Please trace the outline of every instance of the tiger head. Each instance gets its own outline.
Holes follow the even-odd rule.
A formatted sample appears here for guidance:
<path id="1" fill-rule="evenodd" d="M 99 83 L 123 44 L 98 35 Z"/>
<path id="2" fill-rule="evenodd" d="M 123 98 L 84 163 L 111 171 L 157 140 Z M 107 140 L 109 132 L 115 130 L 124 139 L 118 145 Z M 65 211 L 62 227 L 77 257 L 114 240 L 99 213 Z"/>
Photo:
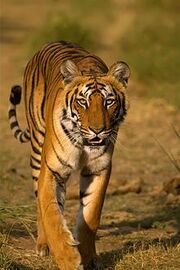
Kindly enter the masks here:
<path id="1" fill-rule="evenodd" d="M 127 101 L 125 88 L 127 87 L 128 80 L 130 76 L 130 71 L 128 65 L 124 62 L 118 62 L 110 68 L 107 74 L 101 74 L 93 73 L 82 75 L 77 65 L 69 60 L 61 65 L 61 72 L 65 89 L 65 103 L 61 119 L 61 124 L 64 130 L 76 145 L 76 143 L 86 146 L 97 147 L 107 145 L 111 142 L 114 143 L 116 139 L 118 129 L 121 122 L 123 121 L 127 111 Z"/>

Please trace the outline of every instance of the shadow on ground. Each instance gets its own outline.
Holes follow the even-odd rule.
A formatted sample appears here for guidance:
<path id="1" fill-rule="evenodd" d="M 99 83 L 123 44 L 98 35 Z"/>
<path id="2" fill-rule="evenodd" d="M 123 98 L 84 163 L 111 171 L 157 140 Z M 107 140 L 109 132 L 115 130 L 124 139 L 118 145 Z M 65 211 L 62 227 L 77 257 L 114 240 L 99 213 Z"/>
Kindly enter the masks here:
<path id="1" fill-rule="evenodd" d="M 173 223 L 174 230 L 178 232 L 180 232 L 180 214 L 179 216 L 180 210 L 180 204 L 175 204 L 177 205 L 171 205 L 161 208 L 157 209 L 156 215 L 152 215 L 141 219 L 131 220 L 127 220 L 119 222 L 115 222 L 108 224 L 103 224 L 99 227 L 104 230 L 108 230 L 110 234 L 106 234 L 106 236 L 110 235 L 115 236 L 119 235 L 120 233 L 122 234 L 126 234 L 130 232 L 128 231 L 124 231 L 120 230 L 124 227 L 128 227 L 133 228 L 135 229 L 130 231 L 133 231 L 131 232 L 139 230 L 138 231 L 146 229 L 155 228 L 159 226 L 163 229 L 167 226 L 165 225 Z M 117 231 L 119 230 L 113 231 L 109 231 L 111 228 L 119 228 L 120 232 Z"/>
<path id="2" fill-rule="evenodd" d="M 101 261 L 103 261 L 103 265 L 105 269 L 116 269 L 116 265 L 117 261 L 120 262 L 126 254 L 131 254 L 140 250 L 146 250 L 146 251 L 150 248 L 160 246 L 163 248 L 167 249 L 168 247 L 172 247 L 171 248 L 177 245 L 180 241 L 180 234 L 175 234 L 177 235 L 173 236 L 169 239 L 164 238 L 164 239 L 159 240 L 159 238 L 154 239 L 150 241 L 148 240 L 140 240 L 135 243 L 133 242 L 135 241 L 130 241 L 124 244 L 122 248 L 111 251 L 105 252 L 100 254 L 99 259 Z"/>

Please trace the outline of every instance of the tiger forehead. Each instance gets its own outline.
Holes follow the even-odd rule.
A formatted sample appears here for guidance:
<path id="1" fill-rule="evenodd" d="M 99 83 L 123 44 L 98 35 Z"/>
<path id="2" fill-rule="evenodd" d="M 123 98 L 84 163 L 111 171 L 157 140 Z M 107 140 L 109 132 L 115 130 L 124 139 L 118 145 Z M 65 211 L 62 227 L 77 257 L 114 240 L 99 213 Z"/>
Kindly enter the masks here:
<path id="1" fill-rule="evenodd" d="M 92 80 L 92 81 L 85 83 L 82 87 L 80 92 L 83 96 L 88 97 L 93 93 L 98 92 L 96 93 L 101 93 L 102 95 L 106 97 L 108 94 L 112 93 L 112 87 L 108 84 L 104 84 L 106 83 L 99 82 L 96 80 Z"/>

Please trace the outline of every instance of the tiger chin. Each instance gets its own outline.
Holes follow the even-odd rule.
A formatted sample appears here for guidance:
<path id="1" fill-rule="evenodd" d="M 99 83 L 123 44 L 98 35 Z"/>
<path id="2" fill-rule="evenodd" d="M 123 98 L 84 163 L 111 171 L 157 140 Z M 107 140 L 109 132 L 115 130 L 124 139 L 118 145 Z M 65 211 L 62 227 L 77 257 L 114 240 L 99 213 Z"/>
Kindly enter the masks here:
<path id="1" fill-rule="evenodd" d="M 75 44 L 65 41 L 60 41 L 45 45 L 41 50 L 36 53 L 27 65 L 24 73 L 23 90 L 25 105 L 25 112 L 28 126 L 25 130 L 21 130 L 16 116 L 16 106 L 21 102 L 21 87 L 17 85 L 12 87 L 10 96 L 9 119 L 11 129 L 16 139 L 22 143 L 31 141 L 31 154 L 30 159 L 37 203 L 37 222 L 38 226 L 37 253 L 42 256 L 48 255 L 49 251 L 52 253 L 59 268 L 63 270 L 88 269 L 98 269 L 95 242 L 96 235 L 100 220 L 106 189 L 110 178 L 113 152 L 119 128 L 126 115 L 128 105 L 126 90 L 130 73 L 128 65 L 122 61 L 113 64 L 109 69 L 101 59 Z M 64 206 L 67 180 L 75 169 L 80 169 L 80 205 L 73 234 L 68 228 L 64 216 Z"/>

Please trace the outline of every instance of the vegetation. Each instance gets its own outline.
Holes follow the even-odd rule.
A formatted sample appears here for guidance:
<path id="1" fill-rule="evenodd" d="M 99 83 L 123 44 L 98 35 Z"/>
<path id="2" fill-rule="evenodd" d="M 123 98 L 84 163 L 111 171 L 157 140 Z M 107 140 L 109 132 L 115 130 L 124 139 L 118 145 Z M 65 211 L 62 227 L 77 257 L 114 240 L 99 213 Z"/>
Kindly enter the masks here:
<path id="1" fill-rule="evenodd" d="M 178 67 L 180 56 L 180 37 L 179 33 L 180 23 L 180 19 L 178 11 L 180 7 L 179 1 L 161 0 L 157 3 L 153 0 L 147 1 L 142 0 L 129 2 L 123 1 L 118 2 L 109 0 L 103 1 L 97 1 L 93 0 L 83 1 L 82 0 L 74 1 L 70 0 L 66 2 L 68 7 L 65 13 L 62 6 L 54 1 L 50 1 L 53 8 L 51 8 L 46 22 L 40 30 L 36 33 L 32 39 L 32 46 L 34 52 L 44 44 L 50 41 L 65 40 L 70 40 L 83 46 L 88 49 L 95 51 L 97 50 L 101 52 L 101 48 L 105 47 L 107 41 L 111 36 L 106 35 L 106 29 L 115 21 L 115 12 L 119 9 L 125 13 L 129 12 L 133 13 L 134 19 L 125 32 L 124 35 L 120 35 L 119 40 L 114 40 L 112 51 L 117 45 L 120 54 L 130 65 L 134 79 L 140 83 L 142 91 L 139 91 L 140 94 L 149 98 L 158 97 L 165 99 L 169 103 L 173 104 L 180 108 L 180 80 Z M 122 32 L 121 20 L 116 31 Z M 112 25 L 112 32 L 114 30 Z"/>
<path id="2" fill-rule="evenodd" d="M 157 2 L 153 0 L 147 1 L 140 0 L 133 3 L 130 8 L 135 10 L 136 14 L 133 23 L 124 37 L 119 41 L 120 45 L 120 49 L 132 68 L 135 77 L 139 82 L 144 84 L 144 94 L 150 97 L 158 97 L 165 98 L 168 102 L 180 107 L 180 78 L 178 69 L 180 56 L 180 34 L 179 36 L 180 20 L 178 9 L 180 6 L 179 1 L 175 1 L 161 0 Z"/>
<path id="3" fill-rule="evenodd" d="M 33 51 L 35 51 L 45 44 L 49 42 L 63 40 L 70 40 L 74 42 L 75 43 L 80 44 L 86 48 L 92 48 L 95 46 L 93 37 L 90 30 L 86 27 L 82 26 L 78 21 L 72 18 L 65 15 L 59 14 L 54 16 L 50 16 L 50 19 L 47 20 L 47 24 L 44 25 L 33 38 L 32 40 L 32 44 L 31 45 L 33 49 Z"/>

